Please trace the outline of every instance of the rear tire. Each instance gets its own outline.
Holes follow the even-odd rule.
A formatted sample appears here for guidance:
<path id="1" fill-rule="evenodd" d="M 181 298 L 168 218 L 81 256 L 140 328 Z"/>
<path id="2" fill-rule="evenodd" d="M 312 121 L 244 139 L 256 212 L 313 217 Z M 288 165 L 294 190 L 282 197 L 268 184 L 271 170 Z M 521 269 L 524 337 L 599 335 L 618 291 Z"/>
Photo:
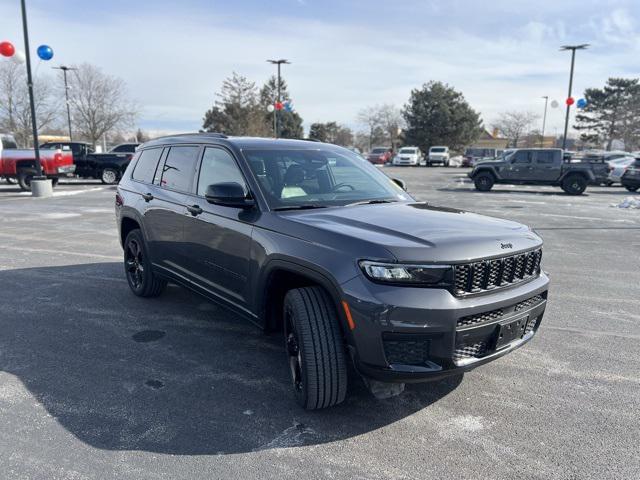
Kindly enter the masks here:
<path id="1" fill-rule="evenodd" d="M 17 182 L 20 188 L 24 191 L 31 191 L 31 187 L 30 184 L 32 179 L 34 175 L 32 172 L 19 172 L 17 178 Z"/>
<path id="2" fill-rule="evenodd" d="M 284 325 L 285 345 L 288 356 L 293 387 L 296 399 L 301 406 L 308 410 L 331 407 L 342 402 L 346 396 L 347 386 L 347 364 L 345 356 L 345 349 L 334 305 L 325 290 L 319 287 L 306 287 L 292 290 L 287 293 L 284 300 Z"/>
<path id="3" fill-rule="evenodd" d="M 124 263 L 125 273 L 130 288 L 135 295 L 142 297 L 156 297 L 160 295 L 167 285 L 167 281 L 159 277 L 153 272 L 152 267 L 142 233 L 140 229 L 133 229 L 127 236 L 124 245 Z"/>
<path id="4" fill-rule="evenodd" d="M 638 186 L 631 186 L 625 185 L 625 188 L 630 192 L 636 192 L 640 187 Z"/>
<path id="5" fill-rule="evenodd" d="M 473 179 L 476 190 L 486 192 L 491 190 L 495 182 L 495 178 L 491 173 L 487 172 L 481 172 L 476 174 Z"/>
<path id="6" fill-rule="evenodd" d="M 108 168 L 105 169 L 101 171 L 100 178 L 101 182 L 104 184 L 110 185 L 118 183 L 118 175 L 116 171 L 116 170 Z"/>
<path id="7" fill-rule="evenodd" d="M 561 189 L 570 195 L 581 195 L 585 191 L 587 186 L 587 182 L 585 178 L 581 175 L 577 174 L 571 174 L 564 178 L 561 184 Z"/>

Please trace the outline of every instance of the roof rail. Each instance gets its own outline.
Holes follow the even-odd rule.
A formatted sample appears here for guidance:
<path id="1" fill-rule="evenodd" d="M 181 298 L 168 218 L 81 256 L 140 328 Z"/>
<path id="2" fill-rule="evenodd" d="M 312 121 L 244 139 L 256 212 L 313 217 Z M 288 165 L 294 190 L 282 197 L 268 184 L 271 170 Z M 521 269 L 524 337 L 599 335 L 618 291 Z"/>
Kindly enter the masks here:
<path id="1" fill-rule="evenodd" d="M 191 133 L 185 133 L 175 134 L 165 135 L 157 138 L 176 137 L 188 136 L 199 135 L 208 136 L 218 138 L 228 138 L 228 136 L 222 133 L 214 132 L 195 132 Z"/>

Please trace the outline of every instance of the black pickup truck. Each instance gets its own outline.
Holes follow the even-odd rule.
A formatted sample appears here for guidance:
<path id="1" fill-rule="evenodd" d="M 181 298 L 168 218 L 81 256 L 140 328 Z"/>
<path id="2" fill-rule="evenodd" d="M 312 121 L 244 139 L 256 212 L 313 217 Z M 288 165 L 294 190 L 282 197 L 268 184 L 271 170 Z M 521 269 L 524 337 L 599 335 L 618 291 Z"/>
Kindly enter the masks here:
<path id="1" fill-rule="evenodd" d="M 581 195 L 586 189 L 588 184 L 598 183 L 593 167 L 589 162 L 573 161 L 570 156 L 564 155 L 563 149 L 515 149 L 510 151 L 498 160 L 479 162 L 468 175 L 474 182 L 476 189 L 480 191 L 490 191 L 495 183 L 542 185 L 550 185 L 559 186 L 567 193 L 571 195 Z"/>
<path id="2" fill-rule="evenodd" d="M 71 150 L 76 167 L 75 174 L 82 178 L 92 178 L 99 179 L 106 184 L 114 184 L 118 182 L 134 154 L 136 149 L 139 144 L 135 143 L 125 143 L 117 146 L 106 153 L 95 153 L 93 148 L 90 144 L 82 142 L 48 142 L 40 146 L 41 149 L 54 149 Z"/>

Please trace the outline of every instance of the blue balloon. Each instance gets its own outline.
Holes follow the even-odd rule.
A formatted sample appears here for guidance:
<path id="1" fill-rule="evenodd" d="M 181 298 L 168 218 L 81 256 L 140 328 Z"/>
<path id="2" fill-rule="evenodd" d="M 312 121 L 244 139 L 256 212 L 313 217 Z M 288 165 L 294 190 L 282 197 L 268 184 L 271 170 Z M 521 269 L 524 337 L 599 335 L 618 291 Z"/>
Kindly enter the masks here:
<path id="1" fill-rule="evenodd" d="M 577 102 L 576 104 L 577 108 L 581 108 L 581 109 L 586 107 L 587 103 L 586 99 L 582 98 L 580 98 Z"/>
<path id="2" fill-rule="evenodd" d="M 43 60 L 47 61 L 52 59 L 54 55 L 53 49 L 50 46 L 46 45 L 42 45 L 38 47 L 37 52 L 38 57 Z"/>

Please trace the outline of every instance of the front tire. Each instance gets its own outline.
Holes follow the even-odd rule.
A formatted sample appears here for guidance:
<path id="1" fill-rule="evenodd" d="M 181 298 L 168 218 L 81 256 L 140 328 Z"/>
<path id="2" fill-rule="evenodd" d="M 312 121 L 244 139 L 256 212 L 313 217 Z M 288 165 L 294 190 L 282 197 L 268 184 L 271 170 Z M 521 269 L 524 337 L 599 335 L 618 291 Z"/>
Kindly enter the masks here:
<path id="1" fill-rule="evenodd" d="M 635 186 L 625 185 L 625 188 L 630 192 L 635 192 L 640 188 L 639 186 Z"/>
<path id="2" fill-rule="evenodd" d="M 587 181 L 582 175 L 574 174 L 569 175 L 562 181 L 561 186 L 562 190 L 566 193 L 570 195 L 581 195 L 585 191 L 587 186 Z"/>
<path id="3" fill-rule="evenodd" d="M 326 291 L 319 287 L 306 287 L 292 290 L 287 293 L 284 300 L 284 326 L 285 344 L 289 360 L 291 378 L 296 399 L 301 406 L 308 410 L 331 407 L 342 402 L 346 396 L 347 386 L 347 367 L 344 345 L 336 312 L 333 304 Z"/>
<path id="4" fill-rule="evenodd" d="M 159 277 L 153 272 L 152 267 L 142 233 L 139 229 L 134 229 L 127 235 L 124 246 L 124 264 L 125 272 L 130 289 L 136 295 L 142 297 L 156 297 L 160 295 L 167 285 L 167 281 Z"/>
<path id="5" fill-rule="evenodd" d="M 108 168 L 105 169 L 101 171 L 100 178 L 101 182 L 104 184 L 110 185 L 115 184 L 118 182 L 118 175 L 116 171 L 116 170 Z"/>
<path id="6" fill-rule="evenodd" d="M 476 190 L 486 192 L 491 190 L 495 182 L 495 180 L 492 174 L 487 172 L 482 172 L 475 175 L 473 179 Z"/>

